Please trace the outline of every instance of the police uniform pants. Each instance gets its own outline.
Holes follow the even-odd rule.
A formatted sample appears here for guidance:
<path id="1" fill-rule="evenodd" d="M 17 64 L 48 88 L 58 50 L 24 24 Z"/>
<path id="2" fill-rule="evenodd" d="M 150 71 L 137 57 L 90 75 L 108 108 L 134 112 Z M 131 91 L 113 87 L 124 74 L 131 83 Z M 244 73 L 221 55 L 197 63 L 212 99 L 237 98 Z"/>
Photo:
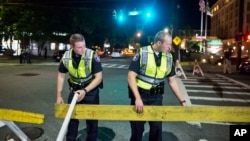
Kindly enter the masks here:
<path id="1" fill-rule="evenodd" d="M 97 141 L 98 133 L 98 121 L 96 120 L 86 120 L 86 124 L 87 134 L 86 141 Z M 78 130 L 79 120 L 75 119 L 71 119 L 68 126 L 68 130 L 66 136 L 66 140 L 69 141 L 76 141 L 77 136 L 78 134 Z M 86 94 L 83 100 L 77 103 L 78 104 L 99 104 L 99 89 L 97 88 L 93 90 Z M 74 94 L 73 92 L 70 92 L 68 99 L 68 103 L 70 103 L 72 101 Z"/>
<path id="2" fill-rule="evenodd" d="M 130 141 L 142 141 L 142 137 L 144 130 L 144 125 L 146 121 L 130 121 L 131 129 L 131 136 Z M 160 121 L 149 121 L 149 125 L 150 129 L 149 134 L 149 141 L 162 141 L 162 122 Z M 141 97 L 143 101 L 144 105 L 162 105 L 162 101 L 163 97 L 161 94 L 156 95 L 152 95 L 143 93 L 140 93 Z M 133 98 L 131 98 L 131 105 L 135 105 L 135 99 Z"/>

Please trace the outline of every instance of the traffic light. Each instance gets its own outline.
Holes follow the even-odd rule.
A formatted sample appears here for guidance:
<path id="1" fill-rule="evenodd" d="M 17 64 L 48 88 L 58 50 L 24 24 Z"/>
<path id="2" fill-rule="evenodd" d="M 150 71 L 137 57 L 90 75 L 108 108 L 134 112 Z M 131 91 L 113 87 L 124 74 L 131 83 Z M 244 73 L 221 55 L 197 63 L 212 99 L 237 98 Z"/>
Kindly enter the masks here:
<path id="1" fill-rule="evenodd" d="M 123 19 L 123 15 L 120 15 L 119 18 L 120 21 L 124 20 Z"/>
<path id="2" fill-rule="evenodd" d="M 112 13 L 113 18 L 116 19 L 117 17 L 117 13 L 115 9 Z"/>
<path id="3" fill-rule="evenodd" d="M 244 41 L 249 42 L 250 42 L 250 34 L 248 33 L 249 34 L 245 34 L 244 39 Z"/>
<path id="4" fill-rule="evenodd" d="M 146 15 L 147 18 L 150 18 L 151 17 L 151 13 L 149 12 L 147 12 Z"/>
<path id="5" fill-rule="evenodd" d="M 119 22 L 123 22 L 125 17 L 124 16 L 123 12 L 124 11 L 120 10 L 118 16 L 118 20 Z"/>

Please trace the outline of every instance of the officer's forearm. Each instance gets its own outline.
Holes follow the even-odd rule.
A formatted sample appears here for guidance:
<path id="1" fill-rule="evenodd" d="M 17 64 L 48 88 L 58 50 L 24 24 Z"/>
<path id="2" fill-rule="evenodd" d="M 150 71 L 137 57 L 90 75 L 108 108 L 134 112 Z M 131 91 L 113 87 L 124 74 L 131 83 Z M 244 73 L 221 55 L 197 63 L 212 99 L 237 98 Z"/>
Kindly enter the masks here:
<path id="1" fill-rule="evenodd" d="M 128 73 L 128 82 L 129 86 L 132 91 L 134 96 L 136 99 L 141 98 L 136 84 L 136 75 L 138 74 L 134 73 L 136 72 L 130 71 Z"/>
<path id="2" fill-rule="evenodd" d="M 169 78 L 169 84 L 174 93 L 178 99 L 179 101 L 183 101 L 184 99 L 181 93 L 180 89 L 176 80 L 175 76 L 173 76 Z"/>
<path id="3" fill-rule="evenodd" d="M 66 74 L 58 72 L 57 81 L 57 97 L 61 97 L 62 89 L 63 91 L 63 86 L 65 75 Z"/>
<path id="4" fill-rule="evenodd" d="M 95 77 L 87 87 L 85 88 L 87 91 L 88 92 L 95 88 L 101 83 L 102 79 L 102 72 L 97 72 L 99 73 L 94 74 Z"/>

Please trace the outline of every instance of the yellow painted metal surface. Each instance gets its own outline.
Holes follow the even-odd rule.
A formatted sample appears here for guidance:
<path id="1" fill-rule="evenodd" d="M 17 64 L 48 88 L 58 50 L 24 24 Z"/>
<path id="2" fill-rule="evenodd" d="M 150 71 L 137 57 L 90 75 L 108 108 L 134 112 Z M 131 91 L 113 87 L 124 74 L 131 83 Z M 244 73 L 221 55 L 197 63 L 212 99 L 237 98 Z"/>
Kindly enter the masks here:
<path id="1" fill-rule="evenodd" d="M 86 119 L 109 120 L 118 120 L 122 121 L 126 120 L 147 121 L 209 121 L 232 122 L 250 122 L 250 107 L 231 107 L 229 106 L 225 107 L 213 106 L 205 107 L 189 106 L 185 107 L 179 106 L 144 106 L 144 114 L 137 114 L 134 110 L 134 106 L 118 105 L 76 105 L 72 114 L 71 118 L 82 119 Z M 69 105 L 65 104 L 55 105 L 55 117 L 60 118 L 64 118 L 67 112 Z"/>
<path id="2" fill-rule="evenodd" d="M 4 120 L 20 122 L 25 122 L 29 123 L 42 124 L 44 121 L 44 115 L 42 114 L 27 112 L 15 110 L 7 109 L 1 109 L 0 107 L 0 120 Z"/>

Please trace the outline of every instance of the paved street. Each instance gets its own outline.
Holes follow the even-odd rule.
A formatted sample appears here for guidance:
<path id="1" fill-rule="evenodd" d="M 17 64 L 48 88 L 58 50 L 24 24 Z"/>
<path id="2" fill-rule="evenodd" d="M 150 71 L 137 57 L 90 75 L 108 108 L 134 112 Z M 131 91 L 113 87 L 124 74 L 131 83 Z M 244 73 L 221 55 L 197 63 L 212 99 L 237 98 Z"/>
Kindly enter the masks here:
<path id="1" fill-rule="evenodd" d="M 44 132 L 41 137 L 38 138 L 34 141 L 53 141 L 55 140 L 64 119 L 55 119 L 53 110 L 55 101 L 56 85 L 57 67 L 58 63 L 50 61 L 40 61 L 34 60 L 32 64 L 23 64 L 21 65 L 13 61 L 2 63 L 0 59 L 0 94 L 0 107 L 5 108 L 45 114 L 45 122 L 40 125 L 25 123 L 16 123 L 20 128 L 29 127 L 38 127 L 44 130 Z M 206 72 L 204 77 L 191 76 L 191 72 L 192 66 L 185 66 L 184 69 L 188 77 L 187 81 L 183 79 L 178 79 L 182 91 L 185 95 L 192 105 L 197 105 L 201 106 L 214 105 L 218 106 L 222 105 L 239 106 L 249 106 L 249 94 L 250 90 L 241 85 L 230 80 L 221 75 L 217 75 L 214 72 Z M 228 124 L 208 123 L 173 122 L 172 122 L 163 122 L 163 136 L 164 140 L 179 141 L 209 141 L 229 141 L 229 128 Z M 124 105 L 129 105 L 129 99 L 127 95 L 127 70 L 130 60 L 129 58 L 117 59 L 103 58 L 102 63 L 104 70 L 104 89 L 100 91 L 101 104 Z M 130 131 L 129 122 L 125 121 L 99 121 L 99 141 L 128 141 L 129 139 Z M 165 89 L 164 101 L 164 105 L 172 105 L 176 106 L 180 104 L 167 85 Z M 85 123 L 83 120 L 79 127 L 79 141 L 83 141 L 86 133 Z M 5 140 L 3 139 L 12 132 L 6 127 L 2 127 L 0 130 L 0 140 Z M 149 130 L 148 124 L 145 124 L 145 128 L 144 141 L 147 139 Z M 67 84 L 65 82 L 64 93 L 64 98 L 66 99 L 68 92 Z"/>

